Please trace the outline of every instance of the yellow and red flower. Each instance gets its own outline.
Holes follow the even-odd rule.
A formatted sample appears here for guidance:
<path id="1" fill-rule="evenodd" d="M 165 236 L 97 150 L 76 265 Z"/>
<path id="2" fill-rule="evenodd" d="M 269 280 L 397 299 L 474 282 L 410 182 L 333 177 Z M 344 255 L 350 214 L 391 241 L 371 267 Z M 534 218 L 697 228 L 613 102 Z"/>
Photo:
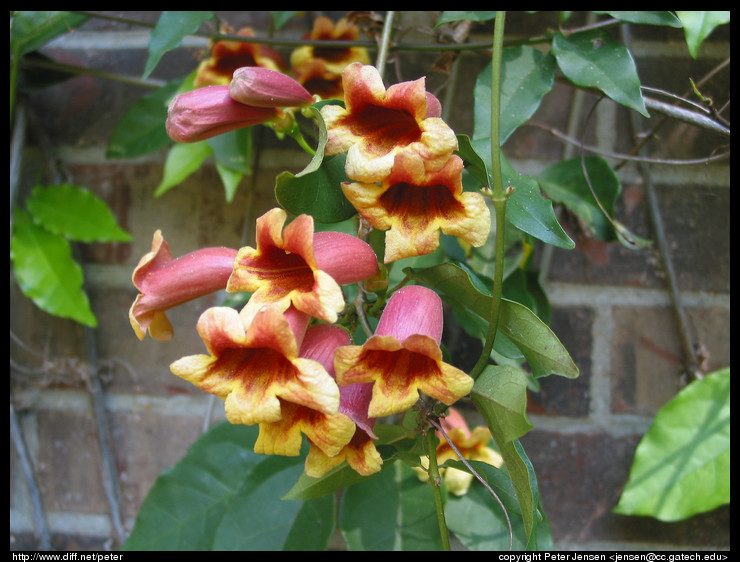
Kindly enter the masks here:
<path id="1" fill-rule="evenodd" d="M 404 153 L 399 153 L 390 174 L 379 183 L 344 182 L 341 186 L 346 197 L 363 217 L 375 228 L 386 231 L 384 262 L 388 263 L 403 258 L 432 253 L 439 247 L 439 231 L 456 236 L 476 247 L 483 246 L 490 232 L 491 222 L 489 209 L 483 196 L 479 193 L 463 191 L 462 178 L 463 162 L 457 155 L 452 155 L 442 169 L 433 172 L 427 171 L 421 161 Z"/>
<path id="2" fill-rule="evenodd" d="M 227 307 L 213 307 L 206 310 L 199 319 L 197 329 L 209 353 L 183 357 L 169 366 L 173 373 L 203 390 L 224 400 L 226 417 L 230 423 L 248 425 L 277 422 L 283 419 L 284 403 L 290 403 L 330 415 L 338 412 L 340 395 L 336 382 L 319 362 L 299 356 L 299 349 L 310 318 L 292 307 L 284 312 L 275 306 L 264 306 L 249 322 L 234 309 Z"/>
<path id="3" fill-rule="evenodd" d="M 159 229 L 154 233 L 151 250 L 141 258 L 132 275 L 132 283 L 140 292 L 128 312 L 131 325 L 139 339 L 143 339 L 148 331 L 152 338 L 161 341 L 166 341 L 172 338 L 173 330 L 165 312 L 174 307 L 225 288 L 232 271 L 237 250 L 223 247 L 204 248 L 174 259 L 171 252 Z"/>
<path id="4" fill-rule="evenodd" d="M 285 311 L 292 302 L 297 309 L 314 317 L 333 323 L 346 304 L 340 285 L 370 278 L 378 272 L 377 257 L 370 246 L 358 238 L 347 234 L 335 232 L 314 232 L 313 218 L 308 215 L 300 215 L 283 228 L 288 215 L 281 209 L 275 208 L 261 216 L 257 221 L 256 248 L 246 247 L 240 249 L 234 264 L 234 269 L 227 285 L 227 292 L 253 292 L 244 310 L 248 318 L 266 304 L 275 304 Z"/>
<path id="5" fill-rule="evenodd" d="M 290 60 L 291 71 L 298 81 L 302 84 L 313 94 L 319 95 L 323 99 L 335 98 L 343 100 L 344 94 L 342 83 L 342 72 L 347 65 L 353 62 L 369 64 L 370 58 L 366 48 L 357 46 L 349 46 L 344 48 L 332 47 L 324 47 L 320 45 L 304 45 L 297 48 L 291 53 Z M 326 16 L 320 16 L 315 20 L 313 28 L 304 38 L 313 41 L 356 41 L 359 33 L 359 28 L 349 23 L 345 17 L 334 23 Z"/>
<path id="6" fill-rule="evenodd" d="M 484 462 L 499 468 L 503 465 L 503 459 L 497 451 L 488 446 L 491 440 L 490 430 L 484 426 L 477 426 L 471 431 L 464 417 L 455 408 L 450 408 L 446 417 L 439 420 L 447 436 L 464 459 Z M 443 474 L 448 491 L 456 495 L 462 495 L 467 492 L 472 481 L 473 475 L 465 471 L 450 467 L 442 467 L 439 472 Z M 460 460 L 458 455 L 444 436 L 438 430 L 439 443 L 436 449 L 437 463 L 441 465 L 449 460 Z M 428 477 L 427 471 L 423 469 L 416 469 L 417 473 L 422 481 L 426 481 Z M 422 458 L 422 465 L 426 468 L 429 459 Z"/>
<path id="7" fill-rule="evenodd" d="M 433 171 L 441 169 L 458 146 L 454 131 L 438 116 L 439 106 L 427 103 L 430 95 L 426 92 L 424 78 L 392 85 L 387 90 L 375 66 L 352 63 L 343 70 L 343 84 L 345 95 L 345 107 L 329 104 L 322 107 L 321 113 L 328 132 L 328 139 L 324 154 L 331 155 L 347 152 L 345 171 L 350 180 L 365 182 L 380 181 L 390 173 L 397 154 L 402 153 L 421 160 L 426 169 Z"/>
<path id="8" fill-rule="evenodd" d="M 201 62 L 197 70 L 194 85 L 198 87 L 213 85 L 228 85 L 232 79 L 233 74 L 236 69 L 247 66 L 256 66 L 283 72 L 287 65 L 283 57 L 271 47 L 254 42 L 247 42 L 230 39 L 216 41 L 213 45 L 209 58 Z M 254 31 L 249 28 L 241 28 L 236 35 L 248 38 L 256 37 Z"/>
<path id="9" fill-rule="evenodd" d="M 450 406 L 468 393 L 473 385 L 473 379 L 463 371 L 443 361 L 440 347 L 443 319 L 441 299 L 433 290 L 420 286 L 407 286 L 400 289 L 391 296 L 382 314 L 374 335 L 361 346 L 343 346 L 336 349 L 335 356 L 335 369 L 339 386 L 357 383 L 373 383 L 372 397 L 368 409 L 369 418 L 377 418 L 405 411 L 412 407 L 419 398 L 419 391 Z"/>
<path id="10" fill-rule="evenodd" d="M 352 430 L 349 440 L 338 450 L 333 451 L 325 445 L 326 437 L 308 435 L 310 446 L 305 465 L 306 474 L 313 477 L 320 477 L 330 470 L 346 461 L 348 465 L 361 475 L 367 476 L 380 471 L 382 459 L 374 444 L 376 437 L 373 431 L 375 420 L 368 417 L 368 406 L 372 391 L 372 384 L 362 383 L 348 385 L 339 387 L 340 393 L 339 415 L 352 422 Z M 350 336 L 342 327 L 318 324 L 309 328 L 304 339 L 300 355 L 319 361 L 334 376 L 334 355 L 337 348 L 349 344 Z"/>

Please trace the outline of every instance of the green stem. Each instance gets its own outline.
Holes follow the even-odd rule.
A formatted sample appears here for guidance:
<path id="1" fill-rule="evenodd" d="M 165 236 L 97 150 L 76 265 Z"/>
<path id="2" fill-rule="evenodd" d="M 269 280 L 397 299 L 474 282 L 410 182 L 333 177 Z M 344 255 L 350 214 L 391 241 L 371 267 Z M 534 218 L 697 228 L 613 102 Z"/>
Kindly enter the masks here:
<path id="1" fill-rule="evenodd" d="M 429 463 L 429 476 L 433 491 L 435 506 L 440 533 L 444 550 L 449 551 L 451 550 L 444 512 L 444 506 L 442 497 L 441 478 L 437 461 L 436 453 L 437 443 L 436 433 L 433 427 L 429 427 L 427 433 L 427 447 Z"/>
<path id="2" fill-rule="evenodd" d="M 504 265 L 505 237 L 505 219 L 506 203 L 510 191 L 504 189 L 501 161 L 500 134 L 500 99 L 503 40 L 506 11 L 496 11 L 492 51 L 491 111 L 491 148 L 492 178 L 493 182 L 491 199 L 493 203 L 495 215 L 495 260 L 494 281 L 489 326 L 481 356 L 471 372 L 471 376 L 476 379 L 487 365 L 492 350 L 498 326 L 499 312 L 499 305 L 501 300 Z"/>

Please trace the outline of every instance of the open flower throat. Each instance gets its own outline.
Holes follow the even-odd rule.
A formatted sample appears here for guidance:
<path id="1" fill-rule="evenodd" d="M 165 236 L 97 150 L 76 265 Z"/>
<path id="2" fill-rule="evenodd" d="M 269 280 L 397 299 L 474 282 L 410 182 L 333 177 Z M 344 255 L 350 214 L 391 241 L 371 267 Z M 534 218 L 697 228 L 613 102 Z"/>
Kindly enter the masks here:
<path id="1" fill-rule="evenodd" d="M 340 76 L 344 104 L 326 103 L 320 109 L 326 132 L 325 156 L 345 153 L 345 181 L 337 186 L 367 226 L 386 233 L 384 249 L 375 248 L 359 237 L 342 232 L 318 231 L 310 214 L 291 217 L 281 208 L 270 209 L 256 220 L 255 245 L 238 248 L 205 248 L 175 259 L 159 230 L 155 234 L 151 249 L 138 264 L 132 279 L 139 293 L 130 311 L 130 322 L 139 338 L 172 339 L 174 332 L 165 314 L 172 307 L 218 291 L 244 294 L 247 302 L 238 308 L 212 306 L 200 315 L 196 328 L 207 352 L 184 356 L 170 365 L 172 373 L 224 401 L 226 419 L 233 424 L 259 425 L 256 453 L 298 456 L 304 439 L 310 445 L 304 470 L 315 478 L 344 463 L 363 476 L 380 471 L 383 461 L 376 447 L 375 420 L 411 409 L 423 394 L 450 406 L 472 391 L 473 378 L 445 361 L 441 348 L 443 313 L 441 297 L 425 286 L 408 285 L 387 294 L 387 270 L 379 264 L 429 254 L 439 247 L 440 232 L 457 237 L 474 246 L 485 244 L 492 224 L 488 207 L 481 194 L 462 189 L 463 160 L 455 154 L 458 139 L 441 117 L 441 104 L 426 88 L 423 78 L 386 87 L 376 69 L 366 64 L 363 53 L 347 51 L 345 62 L 319 48 L 297 51 L 291 60 L 297 78 L 289 77 L 266 59 L 234 70 L 229 67 L 231 44 L 222 44 L 207 69 L 214 74 L 225 66 L 227 78 L 176 97 L 170 104 L 167 131 L 176 142 L 198 142 L 237 128 L 262 124 L 271 126 L 314 101 L 305 85 L 316 77 L 328 82 Z M 352 340 L 357 316 L 367 310 L 346 305 L 345 285 L 359 285 L 353 289 L 360 296 L 376 290 L 386 300 L 376 313 L 377 325 L 356 345 Z M 346 21 L 334 28 L 322 20 L 313 33 L 320 36 L 351 37 Z"/>

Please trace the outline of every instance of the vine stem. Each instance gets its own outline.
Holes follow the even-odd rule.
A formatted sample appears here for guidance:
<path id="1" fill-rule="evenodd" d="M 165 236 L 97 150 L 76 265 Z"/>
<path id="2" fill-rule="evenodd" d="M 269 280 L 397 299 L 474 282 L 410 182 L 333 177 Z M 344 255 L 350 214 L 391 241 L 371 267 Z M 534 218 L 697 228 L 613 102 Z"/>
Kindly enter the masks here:
<path id="1" fill-rule="evenodd" d="M 497 330 L 502 289 L 504 265 L 505 235 L 505 222 L 506 204 L 508 197 L 512 192 L 512 188 L 504 189 L 501 160 L 500 137 L 500 101 L 503 39 L 505 23 L 505 11 L 497 11 L 495 18 L 492 52 L 491 103 L 491 130 L 490 137 L 493 187 L 489 190 L 495 213 L 495 260 L 494 281 L 489 325 L 484 346 L 478 361 L 473 368 L 470 374 L 476 380 L 487 364 L 492 350 Z"/>
<path id="2" fill-rule="evenodd" d="M 429 464 L 428 468 L 430 481 L 432 485 L 434 500 L 440 534 L 442 540 L 443 550 L 447 551 L 451 550 L 448 531 L 445 518 L 443 501 L 442 497 L 441 478 L 437 461 L 436 450 L 437 446 L 436 439 L 436 434 L 433 427 L 428 427 L 426 433 L 426 441 Z"/>

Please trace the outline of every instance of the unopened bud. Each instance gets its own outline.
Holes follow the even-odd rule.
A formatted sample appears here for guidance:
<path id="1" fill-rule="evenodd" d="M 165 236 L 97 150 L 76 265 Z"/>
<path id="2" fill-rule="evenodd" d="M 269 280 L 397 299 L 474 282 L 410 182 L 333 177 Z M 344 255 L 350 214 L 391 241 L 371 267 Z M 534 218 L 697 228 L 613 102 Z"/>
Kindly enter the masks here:
<path id="1" fill-rule="evenodd" d="M 216 136 L 236 129 L 270 121 L 277 116 L 277 109 L 267 107 L 256 107 L 240 103 L 231 98 L 228 85 L 216 85 L 196 89 L 176 96 L 169 105 L 166 126 L 168 135 L 176 142 L 187 143 L 195 142 Z"/>
<path id="2" fill-rule="evenodd" d="M 281 72 L 261 67 L 254 67 L 249 66 L 236 69 L 229 87 L 230 96 L 235 100 L 241 103 L 257 107 L 299 107 L 307 105 L 313 102 L 313 97 L 302 85 L 292 78 Z"/>

